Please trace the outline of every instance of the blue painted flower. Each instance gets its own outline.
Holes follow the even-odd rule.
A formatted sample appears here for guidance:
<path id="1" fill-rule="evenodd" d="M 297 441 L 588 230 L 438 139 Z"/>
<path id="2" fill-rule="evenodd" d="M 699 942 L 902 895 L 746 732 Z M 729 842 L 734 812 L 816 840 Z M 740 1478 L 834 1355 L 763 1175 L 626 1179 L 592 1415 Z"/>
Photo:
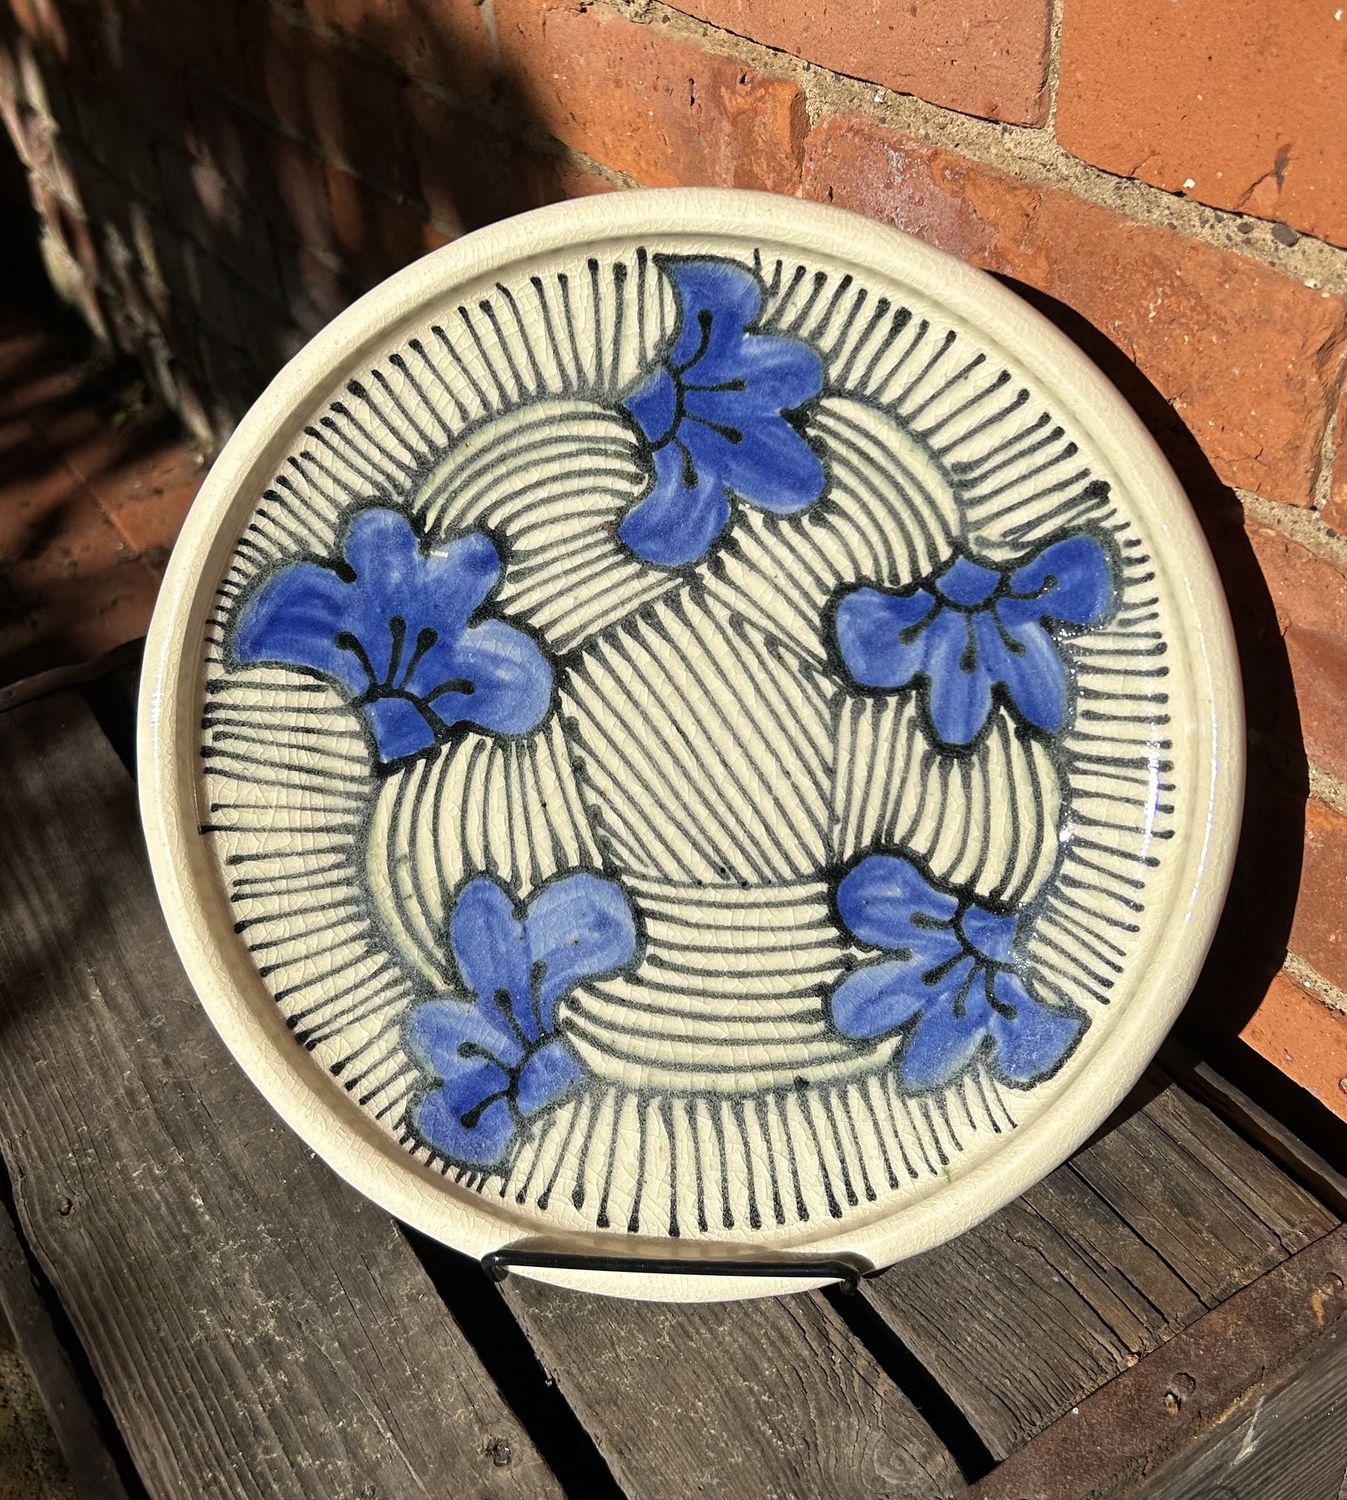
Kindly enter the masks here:
<path id="1" fill-rule="evenodd" d="M 1108 551 L 1097 537 L 1083 532 L 1054 542 L 1007 572 L 960 554 L 926 586 L 895 593 L 863 585 L 843 595 L 836 608 L 834 629 L 842 660 L 856 684 L 890 691 L 916 685 L 935 736 L 950 748 L 968 746 L 986 726 L 996 696 L 1003 697 L 1026 723 L 1048 734 L 1060 733 L 1070 720 L 1072 684 L 1052 631 L 1060 627 L 1081 629 L 1099 625 L 1111 612 L 1116 600 Z"/>
<path id="2" fill-rule="evenodd" d="M 841 1034 L 862 1042 L 903 1032 L 895 1063 L 900 1085 L 914 1093 L 946 1086 L 982 1055 L 997 1075 L 1011 1085 L 1027 1087 L 1055 1069 L 1071 1051 L 1088 1023 L 1080 1011 L 1040 1002 L 1029 993 L 1017 972 L 1014 950 L 1019 918 L 990 911 L 927 879 L 909 859 L 877 852 L 860 859 L 840 881 L 836 901 L 843 924 L 860 943 L 887 951 L 889 956 L 865 963 L 836 985 L 827 1002 L 831 1019 Z"/>
<path id="3" fill-rule="evenodd" d="M 474 877 L 461 890 L 450 921 L 450 941 L 459 976 L 471 1000 L 437 999 L 417 1007 L 406 1027 L 410 1053 L 434 1082 L 413 1110 L 413 1123 L 421 1138 L 452 1161 L 481 1170 L 500 1165 L 521 1126 L 567 1093 L 584 1071 L 580 1059 L 556 1027 L 557 1002 L 581 981 L 611 975 L 632 963 L 637 945 L 635 922 L 625 894 L 617 883 L 581 871 L 542 886 L 521 910 L 506 889 L 488 875 Z"/>
<path id="4" fill-rule="evenodd" d="M 654 471 L 651 489 L 623 518 L 617 534 L 641 559 L 667 566 L 686 565 L 702 557 L 729 521 L 731 496 L 777 513 L 793 513 L 819 500 L 826 480 L 820 459 L 786 416 L 819 395 L 823 376 L 822 359 L 812 347 L 793 336 L 755 331 L 763 306 L 763 286 L 750 270 L 722 258 L 667 258 L 659 262 L 673 284 L 679 308 L 678 330 L 663 360 L 622 403 L 651 445 Z"/>
<path id="5" fill-rule="evenodd" d="M 549 708 L 553 669 L 533 640 L 522 631 L 498 619 L 482 618 L 481 607 L 500 579 L 500 563 L 492 542 L 482 533 L 470 533 L 437 548 L 425 549 L 402 511 L 376 506 L 359 511 L 349 520 L 340 539 L 340 562 L 299 561 L 282 567 L 244 601 L 229 640 L 237 664 L 275 664 L 309 671 L 341 687 L 361 713 L 380 763 L 385 765 L 417 754 L 445 740 L 454 724 L 465 723 L 502 734 L 523 733 L 535 728 Z"/>

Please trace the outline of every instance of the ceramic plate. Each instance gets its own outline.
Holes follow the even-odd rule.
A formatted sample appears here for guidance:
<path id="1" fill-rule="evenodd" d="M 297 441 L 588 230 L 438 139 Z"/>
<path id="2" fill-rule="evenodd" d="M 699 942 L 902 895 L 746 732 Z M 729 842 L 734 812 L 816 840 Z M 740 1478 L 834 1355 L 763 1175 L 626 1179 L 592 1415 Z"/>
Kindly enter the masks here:
<path id="1" fill-rule="evenodd" d="M 1208 554 L 1176 480 L 1122 400 L 1069 342 L 990 278 L 918 242 L 833 209 L 747 193 L 678 191 L 616 195 L 534 213 L 472 236 L 397 274 L 333 323 L 269 387 L 214 467 L 176 549 L 151 633 L 142 719 L 143 806 L 156 878 L 177 946 L 215 1025 L 268 1100 L 332 1167 L 401 1218 L 473 1255 L 526 1241 L 584 1254 L 765 1257 L 849 1253 L 878 1266 L 942 1241 L 1022 1191 L 1084 1139 L 1133 1083 L 1190 990 L 1224 896 L 1241 794 L 1241 725 L 1228 620 Z M 800 1283 L 568 1272 L 558 1280 L 624 1295 L 747 1296 Z"/>

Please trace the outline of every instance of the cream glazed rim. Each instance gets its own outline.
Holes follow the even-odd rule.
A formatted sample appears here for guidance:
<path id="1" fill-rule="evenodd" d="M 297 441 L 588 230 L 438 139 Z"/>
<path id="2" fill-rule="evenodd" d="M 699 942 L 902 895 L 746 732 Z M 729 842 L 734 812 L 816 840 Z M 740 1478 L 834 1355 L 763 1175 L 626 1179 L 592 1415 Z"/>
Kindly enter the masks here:
<path id="1" fill-rule="evenodd" d="M 203 826 L 202 714 L 207 672 L 201 642 L 241 533 L 303 429 L 347 378 L 366 371 L 466 288 L 572 258 L 625 254 L 637 242 L 673 259 L 733 257 L 762 271 L 772 259 L 798 254 L 801 265 L 831 266 L 910 296 L 916 311 L 939 315 L 957 338 L 1005 363 L 1050 405 L 1055 422 L 1090 445 L 1094 464 L 1144 540 L 1165 594 L 1171 664 L 1187 695 L 1175 703 L 1173 761 L 1184 791 L 1167 856 L 1164 918 L 1148 918 L 1141 975 L 1133 953 L 1121 1004 L 1094 1011 L 1061 1072 L 1044 1074 L 1037 1110 L 991 1144 L 979 1143 L 962 1171 L 942 1159 L 911 1194 L 886 1204 L 884 1191 L 835 1220 L 817 1212 L 760 1242 L 771 1255 L 854 1255 L 880 1267 L 949 1239 L 1024 1191 L 1078 1146 L 1123 1098 L 1153 1054 L 1195 983 L 1224 900 L 1235 849 L 1243 782 L 1243 725 L 1232 633 L 1219 581 L 1194 515 L 1175 477 L 1139 420 L 1084 355 L 1032 308 L 984 274 L 906 235 L 835 208 L 770 195 L 718 189 L 671 189 L 611 195 L 542 209 L 468 236 L 397 273 L 342 314 L 283 369 L 245 418 L 210 472 L 174 550 L 147 643 L 140 718 L 141 805 L 154 877 L 176 947 L 212 1021 L 253 1082 L 299 1136 L 355 1187 L 401 1219 L 474 1257 L 541 1233 L 571 1252 L 709 1255 L 715 1245 L 752 1258 L 754 1240 L 709 1232 L 666 1240 L 648 1213 L 634 1236 L 570 1223 L 558 1228 L 516 1209 L 514 1197 L 465 1186 L 413 1155 L 300 1047 L 235 926 L 238 916 Z M 815 1282 L 589 1272 L 537 1272 L 546 1280 L 621 1296 L 684 1300 L 730 1299 L 801 1289 Z M 764 1111 L 757 1143 L 777 1139 Z M 583 1034 L 584 1007 L 575 1002 L 575 1036 Z M 601 1105 L 593 1103 L 584 1129 L 593 1133 Z M 617 1151 L 619 1105 L 612 1105 L 611 1131 Z M 841 1144 L 832 1159 L 848 1175 Z"/>

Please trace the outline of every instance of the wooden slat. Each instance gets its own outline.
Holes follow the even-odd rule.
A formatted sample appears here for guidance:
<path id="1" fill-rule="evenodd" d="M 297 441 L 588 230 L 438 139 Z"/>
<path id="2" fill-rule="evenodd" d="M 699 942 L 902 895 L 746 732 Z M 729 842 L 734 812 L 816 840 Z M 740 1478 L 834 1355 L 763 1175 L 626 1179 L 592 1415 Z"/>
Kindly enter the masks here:
<path id="1" fill-rule="evenodd" d="M 1073 1165 L 1080 1175 L 1180 1273 L 1209 1307 L 1334 1227 L 1338 1219 L 1197 1101 L 1170 1083 L 1140 1111 L 1080 1154 Z"/>
<path id="2" fill-rule="evenodd" d="M 182 977 L 157 910 L 144 861 L 129 779 L 78 696 L 60 692 L 0 718 L 0 820 L 8 846 L 0 868 L 0 1137 L 24 1231 L 81 1337 L 146 1487 L 155 1497 L 259 1497 L 548 1496 L 560 1490 L 474 1356 L 393 1222 L 341 1184 L 275 1119 L 229 1058 Z"/>
<path id="3" fill-rule="evenodd" d="M 1106 1385 L 969 1491 L 968 1500 L 1078 1500 L 1085 1495 L 1114 1500 L 1337 1500 L 1347 1456 L 1344 1385 L 1347 1381 L 1347 1228 L 1339 1228 L 1243 1289 L 1156 1352 Z"/>
<path id="4" fill-rule="evenodd" d="M 696 1305 L 641 1304 L 586 1296 L 510 1277 L 506 1297 L 546 1366 L 594 1438 L 619 1483 L 633 1500 L 666 1500 L 675 1496 L 714 1496 L 721 1500 L 864 1500 L 886 1495 L 912 1500 L 951 1496 L 964 1490 L 958 1468 L 924 1421 L 818 1293 L 744 1303 Z"/>
<path id="5" fill-rule="evenodd" d="M 127 1491 L 120 1477 L 105 1426 L 87 1398 L 55 1320 L 36 1284 L 17 1229 L 7 1207 L 0 1205 L 0 1305 L 13 1337 L 14 1345 L 31 1374 L 62 1457 L 71 1489 L 80 1500 L 127 1500 Z"/>
<path id="6" fill-rule="evenodd" d="M 1107 1381 L 1250 1281 L 1335 1226 L 1338 1219 L 1202 1106 L 1171 1084 L 1020 1199 L 956 1241 L 901 1264 L 866 1284 L 865 1293 L 888 1324 L 940 1381 L 998 1459 L 1013 1452 Z"/>
<path id="7" fill-rule="evenodd" d="M 1194 1094 L 1203 1099 L 1220 1115 L 1232 1121 L 1241 1132 L 1249 1136 L 1294 1179 L 1302 1183 L 1339 1216 L 1347 1214 L 1347 1151 L 1335 1148 L 1331 1157 L 1311 1146 L 1266 1107 L 1209 1063 L 1174 1048 L 1165 1051 L 1178 1054 L 1170 1068 Z M 1321 1111 L 1322 1124 L 1339 1138 L 1347 1136 L 1347 1126 L 1340 1125 L 1327 1111 Z M 1307 1093 L 1303 1096 L 1308 1108 L 1320 1110 L 1319 1102 Z"/>
<path id="8" fill-rule="evenodd" d="M 1250 1392 L 1230 1411 L 1200 1445 L 1180 1456 L 1143 1484 L 1140 1494 L 1146 1500 L 1342 1500 L 1347 1488 L 1347 1330 L 1340 1329 L 1310 1350 L 1300 1364 Z"/>
<path id="9" fill-rule="evenodd" d="M 144 642 L 143 637 L 119 645 L 91 660 L 51 668 L 0 686 L 0 711 L 6 711 L 34 699 L 83 684 L 97 683 L 113 674 L 123 674 L 123 680 L 138 680 Z"/>

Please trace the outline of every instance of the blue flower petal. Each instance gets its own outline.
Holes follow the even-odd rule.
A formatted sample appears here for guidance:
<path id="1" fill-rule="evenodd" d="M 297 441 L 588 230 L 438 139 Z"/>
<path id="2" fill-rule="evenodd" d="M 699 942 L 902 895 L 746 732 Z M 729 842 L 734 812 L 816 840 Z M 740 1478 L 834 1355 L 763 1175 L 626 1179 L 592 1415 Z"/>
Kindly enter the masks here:
<path id="1" fill-rule="evenodd" d="M 946 608 L 937 615 L 922 637 L 923 667 L 928 679 L 926 698 L 932 727 L 939 741 L 959 749 L 971 743 L 983 728 L 991 712 L 993 680 L 975 648 L 973 623 L 978 617 Z"/>
<path id="2" fill-rule="evenodd" d="M 465 988 L 488 1004 L 495 1004 L 496 995 L 507 995 L 511 1012 L 524 1040 L 535 1043 L 542 1029 L 539 1020 L 533 1013 L 530 950 L 524 922 L 518 916 L 512 896 L 494 879 L 483 874 L 468 881 L 458 895 L 450 921 L 450 943 L 458 973 Z M 515 1066 L 524 1053 L 517 1038 L 511 1051 L 502 1054 Z"/>
<path id="3" fill-rule="evenodd" d="M 1000 605 L 1006 620 L 1015 623 L 1028 619 L 1044 619 L 1083 627 L 1100 623 L 1110 613 L 1116 599 L 1109 554 L 1103 543 L 1093 535 L 1082 533 L 1052 543 L 1010 575 L 1010 594 Z"/>
<path id="4" fill-rule="evenodd" d="M 857 1040 L 868 1040 L 891 1034 L 921 1009 L 926 998 L 919 983 L 914 982 L 914 965 L 909 961 L 885 961 L 867 965 L 852 973 L 833 989 L 827 1000 L 828 1014 L 835 1028 L 844 1036 Z"/>
<path id="5" fill-rule="evenodd" d="M 554 1028 L 556 1001 L 580 979 L 612 973 L 633 958 L 636 945 L 635 922 L 626 896 L 615 882 L 582 871 L 545 885 L 520 911 L 510 892 L 490 875 L 473 876 L 460 890 L 450 920 L 450 941 L 462 986 L 475 996 L 469 1001 L 439 999 L 415 1009 L 404 1030 L 408 1049 L 432 1084 L 414 1109 L 413 1124 L 424 1140 L 453 1160 L 485 1171 L 504 1162 L 522 1121 L 557 1102 L 585 1072 L 580 1057 Z"/>
<path id="6" fill-rule="evenodd" d="M 583 1064 L 568 1043 L 561 1037 L 553 1037 L 530 1053 L 519 1073 L 516 1106 L 522 1116 L 527 1117 L 554 1103 L 567 1092 L 584 1071 Z"/>
<path id="7" fill-rule="evenodd" d="M 240 665 L 262 664 L 300 667 L 332 679 L 354 696 L 367 688 L 370 676 L 357 653 L 336 644 L 346 631 L 349 586 L 332 568 L 305 560 L 280 568 L 244 601 L 229 640 L 231 657 Z"/>
<path id="8" fill-rule="evenodd" d="M 510 1067 L 516 1067 L 524 1054 L 505 1014 L 491 1004 L 453 999 L 438 999 L 425 1002 L 414 1010 L 405 1029 L 406 1041 L 412 1055 L 429 1075 L 442 1079 L 452 1074 L 461 1079 L 470 1077 L 476 1081 L 462 1085 L 465 1094 L 474 1102 L 506 1084 Z"/>
<path id="9" fill-rule="evenodd" d="M 897 1071 L 900 1084 L 916 1093 L 945 1087 L 973 1062 L 984 1042 L 987 1005 L 978 992 L 980 980 L 972 958 L 966 957 L 950 971 L 956 991 L 967 989 L 963 1011 L 945 1001 L 925 1009 L 897 1057 Z"/>
<path id="10" fill-rule="evenodd" d="M 617 534 L 640 558 L 664 566 L 682 566 L 701 559 L 730 519 L 732 496 L 782 515 L 795 512 L 821 499 L 827 481 L 822 462 L 801 434 L 784 417 L 819 396 L 824 365 L 818 351 L 791 335 L 761 332 L 756 327 L 765 294 L 759 278 L 745 267 L 718 258 L 668 258 L 658 261 L 672 282 L 679 307 L 679 328 L 661 366 L 643 380 L 622 403 L 654 448 L 652 488 L 624 517 Z"/>
<path id="11" fill-rule="evenodd" d="M 749 391 L 773 411 L 790 412 L 799 410 L 819 395 L 825 376 L 823 356 L 811 345 L 791 335 L 754 332 L 746 338 L 742 354 L 744 375 Z"/>
<path id="12" fill-rule="evenodd" d="M 398 696 L 384 696 L 362 705 L 362 710 L 383 759 L 390 762 L 418 754 L 434 745 L 438 737 L 423 708 L 409 698 Z"/>
<path id="13" fill-rule="evenodd" d="M 1018 916 L 1011 914 L 999 914 L 977 905 L 970 905 L 965 908 L 959 924 L 962 935 L 967 944 L 984 958 L 996 963 L 1008 963 L 1012 957 L 1012 946 L 1018 930 Z"/>
<path id="14" fill-rule="evenodd" d="M 347 595 L 344 629 L 357 638 L 371 665 L 376 683 L 391 683 L 422 697 L 434 684 L 461 673 L 455 669 L 455 648 L 471 617 L 500 579 L 500 563 L 492 542 L 480 532 L 459 538 L 438 549 L 425 551 L 405 514 L 387 507 L 370 507 L 355 514 L 341 539 L 342 557 L 354 576 Z"/>
<path id="15" fill-rule="evenodd" d="M 379 760 L 386 765 L 432 747 L 456 723 L 468 722 L 498 733 L 524 733 L 538 726 L 551 701 L 552 667 L 527 634 L 497 619 L 471 623 L 500 577 L 500 562 L 489 538 L 477 532 L 426 552 L 404 513 L 386 506 L 371 506 L 352 516 L 339 539 L 341 562 L 325 565 L 307 561 L 288 565 L 271 575 L 243 602 L 232 627 L 229 648 L 237 664 L 270 663 L 316 672 L 345 690 L 366 721 Z"/>
<path id="16" fill-rule="evenodd" d="M 862 585 L 841 597 L 835 612 L 833 627 L 842 660 L 853 679 L 862 686 L 893 689 L 907 686 L 918 673 L 925 670 L 925 647 L 921 639 L 923 624 L 929 622 L 939 606 L 933 596 L 922 588 L 898 594 Z"/>
<path id="17" fill-rule="evenodd" d="M 972 616 L 978 665 L 991 684 L 999 683 L 1025 722 L 1054 735 L 1065 729 L 1070 708 L 1067 670 L 1052 636 L 1039 624 L 1020 625 L 1012 635 L 991 611 Z"/>
<path id="18" fill-rule="evenodd" d="M 1057 734 L 1067 726 L 1070 708 L 1069 677 L 1056 644 L 1043 626 L 1030 621 L 1010 631 L 989 612 L 975 617 L 978 658 L 991 678 L 1002 683 L 1013 705 L 1025 721 L 1049 734 Z"/>
<path id="19" fill-rule="evenodd" d="M 961 947 L 953 923 L 959 906 L 956 896 L 934 888 L 912 862 L 900 856 L 876 853 L 861 859 L 840 881 L 836 897 L 838 912 L 847 929 L 859 942 L 873 947 L 910 951 L 923 968 L 937 965 Z"/>
<path id="20" fill-rule="evenodd" d="M 984 604 L 999 584 L 1001 576 L 997 570 L 981 565 L 964 555 L 960 555 L 933 581 L 936 592 L 946 600 L 958 606 L 970 608 Z"/>
<path id="21" fill-rule="evenodd" d="M 759 318 L 764 292 L 757 277 L 750 270 L 731 261 L 712 257 L 683 259 L 669 257 L 660 259 L 661 266 L 675 286 L 680 312 L 679 332 L 668 358 L 674 371 L 684 374 L 695 367 L 697 380 L 709 384 L 738 375 L 737 360 L 745 327 Z"/>
<path id="22" fill-rule="evenodd" d="M 657 446 L 668 440 L 678 420 L 678 385 L 666 366 L 661 365 L 655 369 L 645 383 L 625 398 L 623 405 L 635 420 L 649 442 Z"/>
<path id="23" fill-rule="evenodd" d="M 422 552 L 404 518 L 399 515 L 404 538 L 414 543 L 409 553 L 389 551 L 371 558 L 367 573 L 378 585 L 365 590 L 361 599 L 369 618 L 364 627 L 368 632 L 387 625 L 390 608 L 405 624 L 405 633 L 393 677 L 405 690 L 429 697 L 440 682 L 466 675 L 458 658 L 465 635 L 471 635 L 468 623 L 500 580 L 500 562 L 492 541 L 482 533 L 471 533 L 428 552 Z"/>
<path id="24" fill-rule="evenodd" d="M 515 1118 L 508 1099 L 501 1095 L 480 1106 L 467 1103 L 444 1087 L 428 1094 L 416 1109 L 414 1119 L 417 1132 L 429 1145 L 461 1165 L 485 1170 L 501 1164 L 515 1132 Z"/>
<path id="25" fill-rule="evenodd" d="M 451 685 L 438 691 L 432 686 L 428 699 L 436 715 L 447 725 L 465 722 L 499 734 L 525 734 L 536 728 L 545 716 L 551 701 L 553 682 L 552 667 L 535 641 L 519 628 L 491 618 L 463 631 L 454 655 L 455 677 L 449 679 Z"/>
<path id="26" fill-rule="evenodd" d="M 953 749 L 970 745 L 986 725 L 997 688 L 1022 721 L 1048 735 L 1063 732 L 1072 717 L 1072 682 L 1059 646 L 1047 624 L 1092 625 L 1105 619 L 1115 603 L 1110 555 L 1100 539 L 1084 533 L 1051 544 L 1005 577 L 1000 570 L 961 554 L 930 584 L 933 595 L 922 589 L 887 598 L 911 601 L 935 597 L 929 616 L 905 625 L 901 609 L 876 590 L 857 588 L 839 604 L 834 621 L 843 660 L 854 680 L 862 686 L 898 689 L 919 682 L 935 738 Z"/>
<path id="27" fill-rule="evenodd" d="M 823 382 L 824 370 L 822 358 L 812 346 L 791 336 L 745 331 L 735 353 L 733 378 L 719 383 L 710 379 L 701 365 L 684 373 L 681 381 L 685 411 L 703 420 L 730 427 L 748 427 L 747 417 L 760 418 L 801 408 L 818 395 Z"/>
<path id="28" fill-rule="evenodd" d="M 994 983 L 994 995 L 999 1002 L 1014 1012 L 1010 1017 L 994 1009 L 988 1024 L 988 1032 L 994 1041 L 997 1068 L 1007 1081 L 1018 1086 L 1027 1086 L 1058 1066 L 1074 1047 L 1085 1027 L 1085 1017 L 1077 1011 L 1044 1004 L 1035 999 L 1012 970 L 997 971 Z"/>
<path id="29" fill-rule="evenodd" d="M 487 1168 L 500 1162 L 516 1127 L 507 1095 L 511 1075 L 499 1058 L 519 1049 L 503 1016 L 498 1019 L 483 1005 L 441 1000 L 420 1005 L 407 1026 L 406 1033 L 410 1053 L 437 1082 L 416 1107 L 414 1122 L 422 1138 L 447 1156 L 466 1165 Z"/>
<path id="30" fill-rule="evenodd" d="M 929 882 L 912 862 L 896 855 L 877 853 L 864 857 L 839 883 L 836 905 L 843 924 L 857 939 L 893 955 L 865 964 L 838 983 L 824 999 L 828 1016 L 840 1034 L 862 1042 L 902 1032 L 894 1064 L 899 1083 L 912 1093 L 945 1088 L 985 1052 L 1006 1081 L 1025 1087 L 1059 1065 L 1089 1023 L 1075 1008 L 1045 1005 L 1032 997 L 1014 968 L 1018 917 L 992 911 Z"/>
<path id="31" fill-rule="evenodd" d="M 393 673 L 396 647 L 391 621 L 395 614 L 403 619 L 420 614 L 420 572 L 426 565 L 417 536 L 404 514 L 391 508 L 376 506 L 357 512 L 348 522 L 339 543 L 344 564 L 354 576 L 348 591 L 343 628 L 358 640 L 371 665 L 375 682 L 386 682 Z M 462 618 L 481 601 L 478 595 L 463 611 Z M 421 625 L 419 618 L 412 626 L 413 634 Z"/>
<path id="32" fill-rule="evenodd" d="M 618 528 L 619 538 L 641 559 L 664 566 L 682 566 L 696 561 L 704 554 L 729 520 L 730 508 L 723 480 L 708 468 L 695 469 L 687 452 L 675 441 L 654 453 L 654 483 L 650 492 L 626 513 Z"/>
<path id="33" fill-rule="evenodd" d="M 525 925 L 532 964 L 543 966 L 538 988 L 541 1029 L 551 1030 L 556 1001 L 581 981 L 611 974 L 630 963 L 636 952 L 636 923 L 623 889 L 614 881 L 586 873 L 577 873 L 552 882 L 539 891 L 530 904 Z"/>
<path id="34" fill-rule="evenodd" d="M 698 469 L 713 471 L 740 498 L 778 514 L 790 514 L 813 504 L 821 497 L 826 478 L 821 460 L 802 436 L 780 416 L 769 413 L 748 425 L 723 429 L 710 426 L 689 414 L 680 427 L 680 436 Z"/>

